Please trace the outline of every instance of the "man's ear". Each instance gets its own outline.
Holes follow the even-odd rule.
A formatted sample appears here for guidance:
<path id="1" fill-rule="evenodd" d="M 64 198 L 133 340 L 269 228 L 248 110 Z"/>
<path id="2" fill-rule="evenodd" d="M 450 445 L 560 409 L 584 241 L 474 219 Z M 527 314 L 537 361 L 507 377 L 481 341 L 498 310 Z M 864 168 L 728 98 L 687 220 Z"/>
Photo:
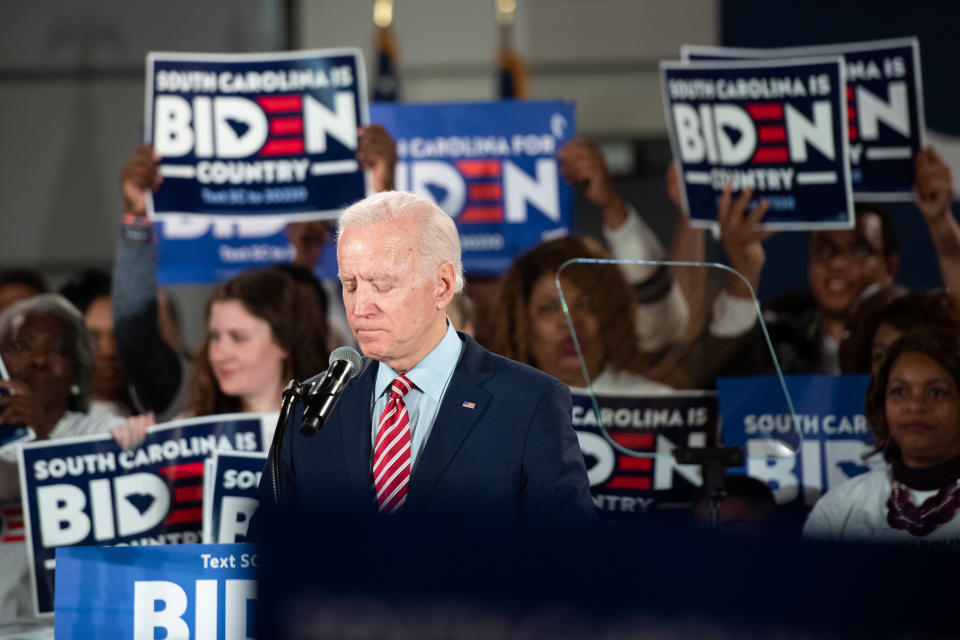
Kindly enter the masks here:
<path id="1" fill-rule="evenodd" d="M 436 309 L 440 310 L 446 308 L 451 302 L 453 298 L 456 278 L 453 262 L 447 261 L 437 267 L 435 274 L 435 285 L 434 296 Z"/>

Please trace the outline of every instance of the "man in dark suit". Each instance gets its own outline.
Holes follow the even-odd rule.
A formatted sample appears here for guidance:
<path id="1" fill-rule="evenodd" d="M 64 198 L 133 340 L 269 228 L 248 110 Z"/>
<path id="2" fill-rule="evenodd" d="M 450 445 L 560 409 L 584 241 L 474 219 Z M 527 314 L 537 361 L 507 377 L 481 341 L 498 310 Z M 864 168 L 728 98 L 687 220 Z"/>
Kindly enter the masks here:
<path id="1" fill-rule="evenodd" d="M 299 433 L 302 404 L 294 407 L 294 418 L 282 441 L 279 468 L 281 504 L 310 510 L 325 509 L 437 515 L 477 515 L 593 518 L 594 510 L 582 455 L 571 422 L 571 399 L 567 386 L 544 373 L 493 354 L 448 324 L 446 309 L 463 284 L 459 239 L 453 220 L 429 200 L 409 193 L 389 192 L 374 195 L 346 209 L 339 222 L 337 252 L 348 323 L 365 357 L 362 372 L 348 385 L 322 430 L 311 438 Z M 269 462 L 261 484 L 261 505 L 274 505 L 273 468 Z"/>

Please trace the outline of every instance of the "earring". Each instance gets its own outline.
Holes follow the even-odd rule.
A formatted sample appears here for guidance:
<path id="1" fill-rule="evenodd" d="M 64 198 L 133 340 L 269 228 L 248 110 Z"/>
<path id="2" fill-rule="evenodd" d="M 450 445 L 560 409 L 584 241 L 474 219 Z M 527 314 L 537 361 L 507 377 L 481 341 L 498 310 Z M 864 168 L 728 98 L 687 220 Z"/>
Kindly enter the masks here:
<path id="1" fill-rule="evenodd" d="M 72 384 L 69 390 L 71 395 L 75 395 L 73 396 L 79 395 L 80 391 L 80 387 L 76 384 Z"/>

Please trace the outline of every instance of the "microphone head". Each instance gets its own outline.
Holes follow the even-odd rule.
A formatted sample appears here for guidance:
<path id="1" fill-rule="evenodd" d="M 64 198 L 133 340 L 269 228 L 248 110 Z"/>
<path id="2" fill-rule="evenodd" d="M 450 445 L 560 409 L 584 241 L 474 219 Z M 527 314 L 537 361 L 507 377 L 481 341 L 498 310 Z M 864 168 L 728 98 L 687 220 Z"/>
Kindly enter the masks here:
<path id="1" fill-rule="evenodd" d="M 333 351 L 330 355 L 328 363 L 331 365 L 335 362 L 340 360 L 345 361 L 349 364 L 349 374 L 347 379 L 351 379 L 356 376 L 360 372 L 362 365 L 362 357 L 356 350 L 348 346 L 341 346 Z"/>

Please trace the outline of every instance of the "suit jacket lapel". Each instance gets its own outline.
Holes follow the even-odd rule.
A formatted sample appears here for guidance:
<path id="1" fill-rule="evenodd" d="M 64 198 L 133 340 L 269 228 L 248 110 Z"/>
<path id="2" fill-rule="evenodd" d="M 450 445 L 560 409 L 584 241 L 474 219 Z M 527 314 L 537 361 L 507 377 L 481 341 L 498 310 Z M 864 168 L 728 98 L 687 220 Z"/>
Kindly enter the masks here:
<path id="1" fill-rule="evenodd" d="M 462 443 L 485 411 L 491 399 L 491 395 L 479 385 L 491 375 L 488 358 L 483 348 L 467 336 L 466 341 L 459 361 L 444 395 L 433 427 L 412 473 L 404 511 L 411 512 L 417 509 L 427 498 Z M 473 403 L 473 407 L 463 405 Z"/>
<path id="2" fill-rule="evenodd" d="M 371 403 L 378 366 L 376 361 L 366 360 L 365 367 L 358 377 L 351 383 L 348 391 L 342 396 L 338 409 L 340 411 L 339 424 L 341 431 L 347 473 L 352 492 L 358 504 L 373 505 L 372 475 L 371 466 Z"/>

